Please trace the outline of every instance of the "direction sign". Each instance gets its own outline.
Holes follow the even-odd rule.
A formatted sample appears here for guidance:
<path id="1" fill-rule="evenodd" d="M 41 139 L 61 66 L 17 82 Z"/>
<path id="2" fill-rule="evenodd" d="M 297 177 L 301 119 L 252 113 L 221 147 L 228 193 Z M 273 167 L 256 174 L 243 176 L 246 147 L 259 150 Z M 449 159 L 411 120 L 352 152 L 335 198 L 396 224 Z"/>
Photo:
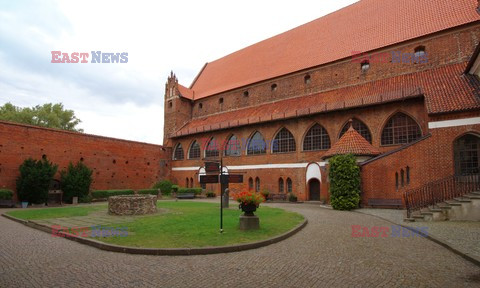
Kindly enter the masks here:
<path id="1" fill-rule="evenodd" d="M 200 175 L 200 183 L 206 183 L 204 184 L 211 183 L 219 183 L 219 179 L 218 175 Z"/>
<path id="2" fill-rule="evenodd" d="M 243 175 L 239 174 L 232 174 L 228 175 L 221 175 L 221 182 L 222 184 L 233 183 L 243 183 Z"/>
<path id="3" fill-rule="evenodd" d="M 208 173 L 220 173 L 220 166 L 218 162 L 205 162 L 205 171 Z"/>

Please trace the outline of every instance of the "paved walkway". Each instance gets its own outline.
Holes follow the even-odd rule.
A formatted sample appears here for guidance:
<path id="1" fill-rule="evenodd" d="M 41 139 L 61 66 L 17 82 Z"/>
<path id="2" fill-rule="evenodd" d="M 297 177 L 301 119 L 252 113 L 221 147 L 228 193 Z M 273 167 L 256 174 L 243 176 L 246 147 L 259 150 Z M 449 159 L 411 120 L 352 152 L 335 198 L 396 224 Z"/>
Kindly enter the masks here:
<path id="1" fill-rule="evenodd" d="M 455 249 L 476 259 L 480 262 L 480 222 L 466 221 L 445 221 L 423 222 L 403 222 L 406 213 L 404 210 L 382 209 L 367 209 L 365 208 L 356 210 L 357 212 L 377 216 L 395 223 L 411 227 L 428 227 L 427 231 L 429 236 L 431 236 Z"/>
<path id="2" fill-rule="evenodd" d="M 157 256 L 131 255 L 104 251 L 64 239 L 52 237 L 48 234 L 0 217 L 0 252 L 0 287 L 192 287 L 421 287 L 480 287 L 480 268 L 425 238 L 351 238 L 351 225 L 374 226 L 390 226 L 391 224 L 381 219 L 360 213 L 335 211 L 308 204 L 273 204 L 302 214 L 308 218 L 309 224 L 300 232 L 287 240 L 259 249 L 233 253 L 202 256 Z"/>

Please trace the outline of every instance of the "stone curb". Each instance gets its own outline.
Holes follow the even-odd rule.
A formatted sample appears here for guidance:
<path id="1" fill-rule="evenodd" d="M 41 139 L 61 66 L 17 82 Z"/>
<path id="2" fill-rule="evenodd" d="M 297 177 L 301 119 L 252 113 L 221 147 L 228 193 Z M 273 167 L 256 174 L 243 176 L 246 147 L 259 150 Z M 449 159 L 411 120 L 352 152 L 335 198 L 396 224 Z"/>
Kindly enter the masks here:
<path id="1" fill-rule="evenodd" d="M 189 248 L 139 248 L 122 246 L 110 244 L 87 238 L 78 236 L 63 232 L 58 232 L 59 235 L 63 235 L 62 238 L 74 241 L 94 247 L 99 249 L 113 252 L 117 252 L 133 254 L 152 255 L 184 256 L 189 255 L 202 255 L 224 253 L 236 252 L 264 247 L 284 240 L 294 235 L 304 228 L 307 225 L 308 221 L 305 217 L 304 221 L 292 229 L 278 236 L 268 239 L 256 242 L 236 245 L 213 247 Z M 52 230 L 49 226 L 30 221 L 17 218 L 6 214 L 1 215 L 6 218 L 38 230 L 51 234 Z"/>
<path id="2" fill-rule="evenodd" d="M 463 252 L 447 243 L 446 242 L 432 236 L 429 233 L 427 234 L 424 233 L 411 227 L 398 223 L 396 223 L 388 219 L 384 218 L 380 216 L 370 214 L 361 212 L 359 211 L 352 211 L 360 214 L 372 216 L 396 225 L 398 225 L 420 235 L 425 238 L 429 239 L 431 241 L 440 245 L 463 258 L 480 267 L 480 259 L 475 256 L 471 255 L 467 253 Z"/>

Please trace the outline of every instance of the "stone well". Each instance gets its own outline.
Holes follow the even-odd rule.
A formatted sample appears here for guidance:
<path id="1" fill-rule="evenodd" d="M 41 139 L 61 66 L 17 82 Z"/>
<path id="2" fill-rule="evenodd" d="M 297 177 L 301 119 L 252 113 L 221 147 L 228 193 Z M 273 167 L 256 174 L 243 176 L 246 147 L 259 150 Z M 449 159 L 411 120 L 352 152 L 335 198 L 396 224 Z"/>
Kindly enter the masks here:
<path id="1" fill-rule="evenodd" d="M 152 214 L 157 212 L 156 201 L 157 203 L 157 196 L 151 195 L 125 195 L 121 196 L 112 196 L 108 198 L 108 213 L 114 215 L 137 215 Z"/>

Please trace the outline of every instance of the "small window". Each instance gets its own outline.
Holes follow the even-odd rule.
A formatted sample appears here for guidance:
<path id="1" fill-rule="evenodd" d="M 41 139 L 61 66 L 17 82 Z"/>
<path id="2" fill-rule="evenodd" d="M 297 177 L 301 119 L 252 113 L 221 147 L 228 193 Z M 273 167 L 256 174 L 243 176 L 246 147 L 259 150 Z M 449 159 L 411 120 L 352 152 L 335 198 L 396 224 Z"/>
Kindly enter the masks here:
<path id="1" fill-rule="evenodd" d="M 311 84 L 311 76 L 307 74 L 307 75 L 304 76 L 304 83 L 308 85 L 309 84 Z"/>
<path id="2" fill-rule="evenodd" d="M 257 177 L 256 176 L 255 183 L 255 192 L 260 192 L 260 179 Z"/>
<path id="3" fill-rule="evenodd" d="M 199 109 L 202 109 L 203 107 L 203 103 L 199 103 Z"/>
<path id="4" fill-rule="evenodd" d="M 277 84 L 272 84 L 271 86 L 271 90 L 272 92 L 277 90 Z"/>
<path id="5" fill-rule="evenodd" d="M 225 99 L 221 98 L 219 100 L 219 104 L 223 104 L 224 100 Z"/>
<path id="6" fill-rule="evenodd" d="M 365 61 L 361 63 L 361 71 L 363 72 L 367 72 L 369 70 L 370 66 L 369 61 Z"/>
<path id="7" fill-rule="evenodd" d="M 420 57 L 426 54 L 425 47 L 423 46 L 418 46 L 420 47 L 416 47 L 414 51 L 414 54 L 416 58 Z"/>
<path id="8" fill-rule="evenodd" d="M 190 178 L 190 188 L 193 188 L 194 186 L 193 178 Z"/>
<path id="9" fill-rule="evenodd" d="M 249 189 L 249 190 L 253 190 L 253 180 L 251 176 L 248 181 Z"/>
<path id="10" fill-rule="evenodd" d="M 410 184 L 410 168 L 408 165 L 406 168 L 406 181 L 407 185 Z"/>
<path id="11" fill-rule="evenodd" d="M 283 178 L 279 178 L 278 183 L 279 190 L 277 191 L 280 193 L 284 193 L 284 182 Z"/>
<path id="12" fill-rule="evenodd" d="M 414 57 L 413 62 L 416 63 L 427 63 L 428 61 L 427 54 L 424 46 L 418 46 L 420 47 L 416 47 L 414 51 Z"/>
<path id="13" fill-rule="evenodd" d="M 169 100 L 168 104 L 169 108 L 172 108 L 173 105 L 171 100 L 170 102 Z"/>
<path id="14" fill-rule="evenodd" d="M 189 188 L 189 179 L 187 176 L 185 183 L 186 188 Z"/>
<path id="15" fill-rule="evenodd" d="M 292 188 L 292 180 L 289 178 L 287 178 L 287 193 L 292 193 L 293 189 Z"/>
<path id="16" fill-rule="evenodd" d="M 244 91 L 243 94 L 244 97 L 248 97 L 249 95 L 249 91 L 247 90 L 248 91 Z"/>

